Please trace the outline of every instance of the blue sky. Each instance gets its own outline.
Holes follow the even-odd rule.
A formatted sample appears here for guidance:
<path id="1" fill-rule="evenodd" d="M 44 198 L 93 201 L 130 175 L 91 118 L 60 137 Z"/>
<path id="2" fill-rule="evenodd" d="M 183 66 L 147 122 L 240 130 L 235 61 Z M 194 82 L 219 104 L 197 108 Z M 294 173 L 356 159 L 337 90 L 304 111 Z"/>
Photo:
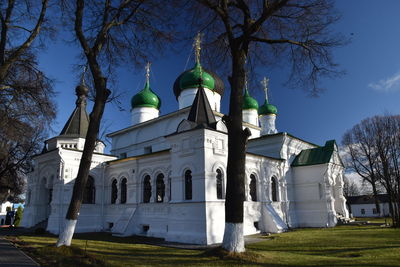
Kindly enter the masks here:
<path id="1" fill-rule="evenodd" d="M 334 59 L 348 74 L 333 80 L 322 80 L 321 83 L 326 90 L 319 98 L 309 97 L 304 91 L 285 88 L 283 84 L 288 75 L 279 71 L 265 73 L 270 79 L 270 102 L 278 107 L 277 127 L 279 131 L 284 131 L 316 144 L 323 145 L 326 140 L 335 139 L 340 143 L 344 132 L 365 118 L 386 113 L 400 114 L 400 15 L 399 17 L 400 1 L 392 0 L 379 1 L 365 0 L 336 0 L 336 6 L 343 18 L 332 28 L 350 38 L 351 43 L 334 51 Z M 78 81 L 77 74 L 73 72 L 73 66 L 76 62 L 77 47 L 65 45 L 61 39 L 55 43 L 50 45 L 48 49 L 39 55 L 39 63 L 42 70 L 56 80 L 55 86 L 58 114 L 53 127 L 55 134 L 59 133 L 74 107 L 75 100 L 74 89 Z M 162 98 L 161 115 L 177 110 L 178 106 L 172 91 L 173 82 L 180 73 L 193 66 L 193 56 L 189 47 L 179 54 L 171 53 L 152 63 L 151 88 Z M 130 126 L 130 98 L 144 86 L 144 69 L 135 69 L 131 66 L 126 66 L 118 71 L 120 99 L 122 111 L 113 104 L 108 104 L 104 116 L 104 124 L 109 132 Z M 261 105 L 264 97 L 261 88 L 251 90 Z M 223 96 L 222 111 L 227 112 L 228 95 Z"/>

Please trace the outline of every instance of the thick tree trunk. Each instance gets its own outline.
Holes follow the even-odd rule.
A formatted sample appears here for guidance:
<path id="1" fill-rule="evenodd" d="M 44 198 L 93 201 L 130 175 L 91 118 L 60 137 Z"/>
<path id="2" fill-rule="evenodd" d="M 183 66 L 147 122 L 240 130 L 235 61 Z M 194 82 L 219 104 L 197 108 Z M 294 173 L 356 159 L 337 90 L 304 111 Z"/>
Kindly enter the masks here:
<path id="1" fill-rule="evenodd" d="M 243 222 L 239 223 L 233 223 L 225 222 L 225 229 L 224 234 L 223 243 L 222 247 L 226 250 L 230 252 L 240 253 L 245 251 L 244 237 L 243 230 Z"/>
<path id="2" fill-rule="evenodd" d="M 90 120 L 86 137 L 84 148 L 81 159 L 77 177 L 75 180 L 72 197 L 66 216 L 64 228 L 60 234 L 57 244 L 57 247 L 65 245 L 66 246 L 70 246 L 81 206 L 84 192 L 90 169 L 92 157 L 96 144 L 101 120 L 104 110 L 105 104 L 109 94 L 109 92 L 106 88 L 106 78 L 100 78 L 101 82 L 101 89 L 97 90 L 95 104 L 90 115 Z"/>
<path id="3" fill-rule="evenodd" d="M 233 126 L 232 120 L 228 124 L 228 145 L 227 183 L 225 207 L 225 229 L 223 243 L 223 248 L 231 252 L 244 252 L 243 219 L 244 214 L 243 211 L 243 205 L 245 197 L 245 140 L 243 137 L 243 131 L 241 125 L 242 124 Z"/>
<path id="4" fill-rule="evenodd" d="M 387 191 L 389 198 L 389 209 L 391 216 L 393 224 L 392 226 L 395 227 L 400 227 L 400 215 L 399 211 L 398 200 L 394 191 L 392 187 L 390 187 Z"/>
<path id="5" fill-rule="evenodd" d="M 225 226 L 224 237 L 222 247 L 230 252 L 245 252 L 243 230 L 243 224 L 244 210 L 243 206 L 245 198 L 245 167 L 246 145 L 247 139 L 249 135 L 248 130 L 243 131 L 242 124 L 242 105 L 243 97 L 242 97 L 245 75 L 244 65 L 245 61 L 245 54 L 241 51 L 233 55 L 232 68 L 232 75 L 229 80 L 231 86 L 229 115 L 224 118 L 228 131 L 228 152 L 227 175 L 227 183 L 225 207 Z"/>
<path id="6" fill-rule="evenodd" d="M 395 227 L 400 227 L 400 180 L 398 176 L 396 176 L 396 185 L 395 189 L 394 189 L 396 193 L 395 194 L 395 200 L 394 200 L 396 207 L 397 212 L 396 225 Z"/>
<path id="7" fill-rule="evenodd" d="M 397 210 L 397 214 L 396 227 L 400 227 L 400 185 L 398 181 L 397 184 L 398 182 L 397 187 L 397 192 L 395 201 Z"/>
<path id="8" fill-rule="evenodd" d="M 388 191 L 389 201 L 389 211 L 391 215 L 393 226 L 397 225 L 396 224 L 396 215 L 395 208 L 393 204 L 393 199 L 391 194 L 392 193 Z"/>
<path id="9" fill-rule="evenodd" d="M 58 241 L 56 245 L 57 247 L 64 246 L 70 246 L 77 221 L 78 220 L 73 220 L 65 219 L 64 226 L 64 228 L 60 234 L 59 237 Z"/>
<path id="10" fill-rule="evenodd" d="M 376 184 L 375 180 L 372 184 L 371 182 L 373 192 L 374 198 L 376 209 L 378 214 L 381 214 L 380 207 L 380 205 L 378 197 L 378 193 L 376 188 Z"/>

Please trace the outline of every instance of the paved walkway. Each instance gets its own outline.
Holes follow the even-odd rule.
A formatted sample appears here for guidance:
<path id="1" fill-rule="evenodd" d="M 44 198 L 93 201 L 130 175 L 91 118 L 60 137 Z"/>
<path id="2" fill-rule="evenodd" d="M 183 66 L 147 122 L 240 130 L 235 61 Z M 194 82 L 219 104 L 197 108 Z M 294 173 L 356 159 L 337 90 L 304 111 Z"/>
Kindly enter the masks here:
<path id="1" fill-rule="evenodd" d="M 28 256 L 19 249 L 14 246 L 13 244 L 6 240 L 1 236 L 0 237 L 0 267 L 35 267 L 40 266 L 35 262 Z"/>

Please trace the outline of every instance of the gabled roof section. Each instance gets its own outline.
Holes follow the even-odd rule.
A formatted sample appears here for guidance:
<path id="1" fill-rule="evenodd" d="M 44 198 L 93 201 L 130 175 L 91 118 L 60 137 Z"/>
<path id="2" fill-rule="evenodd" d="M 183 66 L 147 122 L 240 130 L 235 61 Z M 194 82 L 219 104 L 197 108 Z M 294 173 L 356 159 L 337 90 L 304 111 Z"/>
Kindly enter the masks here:
<path id="1" fill-rule="evenodd" d="M 336 148 L 336 144 L 335 140 L 330 140 L 325 143 L 325 145 L 326 146 L 309 149 L 302 150 L 296 157 L 292 163 L 291 166 L 295 167 L 298 166 L 302 166 L 315 165 L 329 163 Z"/>
<path id="2" fill-rule="evenodd" d="M 249 139 L 248 142 L 252 142 L 263 139 L 268 139 L 280 136 L 288 136 L 292 138 L 308 144 L 313 146 L 317 147 L 319 146 L 315 144 L 308 141 L 304 140 L 289 133 L 285 132 L 277 132 L 279 133 L 265 135 L 255 138 Z"/>
<path id="3" fill-rule="evenodd" d="M 246 152 L 246 155 L 252 155 L 265 158 L 275 160 L 281 161 L 285 161 L 285 159 L 281 158 L 273 157 L 264 155 L 251 152 Z"/>
<path id="4" fill-rule="evenodd" d="M 141 155 L 133 156 L 125 158 L 112 160 L 106 162 L 107 165 L 111 165 L 124 162 L 135 160 L 148 157 L 157 155 L 168 154 L 170 151 L 170 149 L 167 149 L 159 151 L 150 153 L 149 153 Z"/>
<path id="5" fill-rule="evenodd" d="M 67 122 L 61 132 L 60 135 L 66 136 L 70 136 L 79 137 L 85 138 L 88 129 L 89 121 L 89 117 L 85 109 L 80 106 L 75 108 Z"/>
<path id="6" fill-rule="evenodd" d="M 375 197 L 372 195 L 362 195 L 358 196 L 352 196 L 346 197 L 347 201 L 347 204 L 351 205 L 360 204 L 375 204 Z M 379 203 L 389 203 L 389 196 L 386 194 L 379 194 L 377 196 Z"/>
<path id="7" fill-rule="evenodd" d="M 213 112 L 209 103 L 203 87 L 199 86 L 197 93 L 190 110 L 189 115 L 187 120 L 196 123 L 197 127 L 205 128 L 209 128 L 216 129 L 216 120 Z"/>
<path id="8" fill-rule="evenodd" d="M 62 130 L 60 136 L 74 137 L 78 137 L 85 138 L 88 129 L 89 121 L 89 117 L 86 111 L 86 104 L 87 88 L 80 88 L 84 86 L 80 85 L 76 89 L 76 93 L 78 97 L 75 108 Z"/>

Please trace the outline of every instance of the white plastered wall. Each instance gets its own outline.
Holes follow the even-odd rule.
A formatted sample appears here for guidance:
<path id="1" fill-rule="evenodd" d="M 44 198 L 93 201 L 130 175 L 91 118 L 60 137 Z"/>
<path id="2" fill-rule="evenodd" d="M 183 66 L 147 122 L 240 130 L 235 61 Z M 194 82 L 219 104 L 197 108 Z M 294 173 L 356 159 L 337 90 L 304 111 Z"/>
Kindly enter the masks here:
<path id="1" fill-rule="evenodd" d="M 78 172 L 82 151 L 73 151 L 61 149 L 59 153 L 62 159 L 60 162 L 61 170 L 61 175 L 54 187 L 53 194 L 52 211 L 49 217 L 47 228 L 48 231 L 55 234 L 59 233 L 64 228 L 64 220 L 72 196 L 73 186 Z M 104 190 L 103 184 L 104 182 L 104 167 L 103 162 L 115 159 L 113 156 L 98 154 L 93 154 L 89 175 L 94 178 L 95 190 L 95 204 L 82 204 L 76 227 L 75 232 L 80 232 L 99 231 L 103 230 L 101 223 L 101 212 Z"/>
<path id="2" fill-rule="evenodd" d="M 258 113 L 259 112 L 255 109 L 245 109 L 247 110 L 243 110 L 242 113 L 243 121 L 251 124 L 257 126 L 259 126 Z"/>
<path id="3" fill-rule="evenodd" d="M 269 114 L 267 115 L 261 115 L 259 119 L 261 126 L 261 135 L 263 135 L 274 134 L 278 132 L 276 128 L 275 122 L 276 120 L 276 115 L 274 114 Z"/>
<path id="4" fill-rule="evenodd" d="M 295 206 L 298 222 L 298 226 L 303 227 L 330 227 L 335 226 L 337 222 L 336 217 L 339 213 L 348 217 L 348 212 L 345 206 L 344 198 L 342 194 L 339 190 L 341 186 L 335 179 L 339 178 L 342 171 L 343 171 L 343 167 L 331 163 L 315 165 L 294 167 L 294 179 L 295 199 Z"/>
<path id="5" fill-rule="evenodd" d="M 25 208 L 22 224 L 25 227 L 31 227 L 42 221 L 47 220 L 47 230 L 52 233 L 57 234 L 63 228 L 63 224 L 72 194 L 74 180 L 77 174 L 82 151 L 59 148 L 58 149 L 35 157 L 35 169 L 28 177 L 28 186 L 29 198 L 28 203 Z M 83 204 L 81 210 L 76 230 L 76 232 L 99 231 L 101 230 L 99 209 L 102 198 L 102 185 L 103 172 L 101 163 L 115 158 L 116 157 L 94 153 L 92 160 L 92 164 L 90 174 L 95 180 L 96 192 L 96 199 L 95 204 Z M 48 202 L 49 198 L 51 193 L 51 203 Z"/>
<path id="6" fill-rule="evenodd" d="M 192 105 L 198 90 L 198 88 L 189 88 L 182 90 L 178 98 L 179 108 L 180 109 L 182 109 L 188 107 Z M 219 112 L 220 112 L 220 109 L 221 95 L 207 88 L 204 88 L 207 98 L 210 104 L 212 110 Z"/>
<path id="7" fill-rule="evenodd" d="M 153 119 L 158 117 L 159 115 L 159 110 L 155 108 L 149 107 L 136 107 L 138 108 L 133 108 L 131 111 L 131 121 L 132 125 L 134 125 Z"/>

